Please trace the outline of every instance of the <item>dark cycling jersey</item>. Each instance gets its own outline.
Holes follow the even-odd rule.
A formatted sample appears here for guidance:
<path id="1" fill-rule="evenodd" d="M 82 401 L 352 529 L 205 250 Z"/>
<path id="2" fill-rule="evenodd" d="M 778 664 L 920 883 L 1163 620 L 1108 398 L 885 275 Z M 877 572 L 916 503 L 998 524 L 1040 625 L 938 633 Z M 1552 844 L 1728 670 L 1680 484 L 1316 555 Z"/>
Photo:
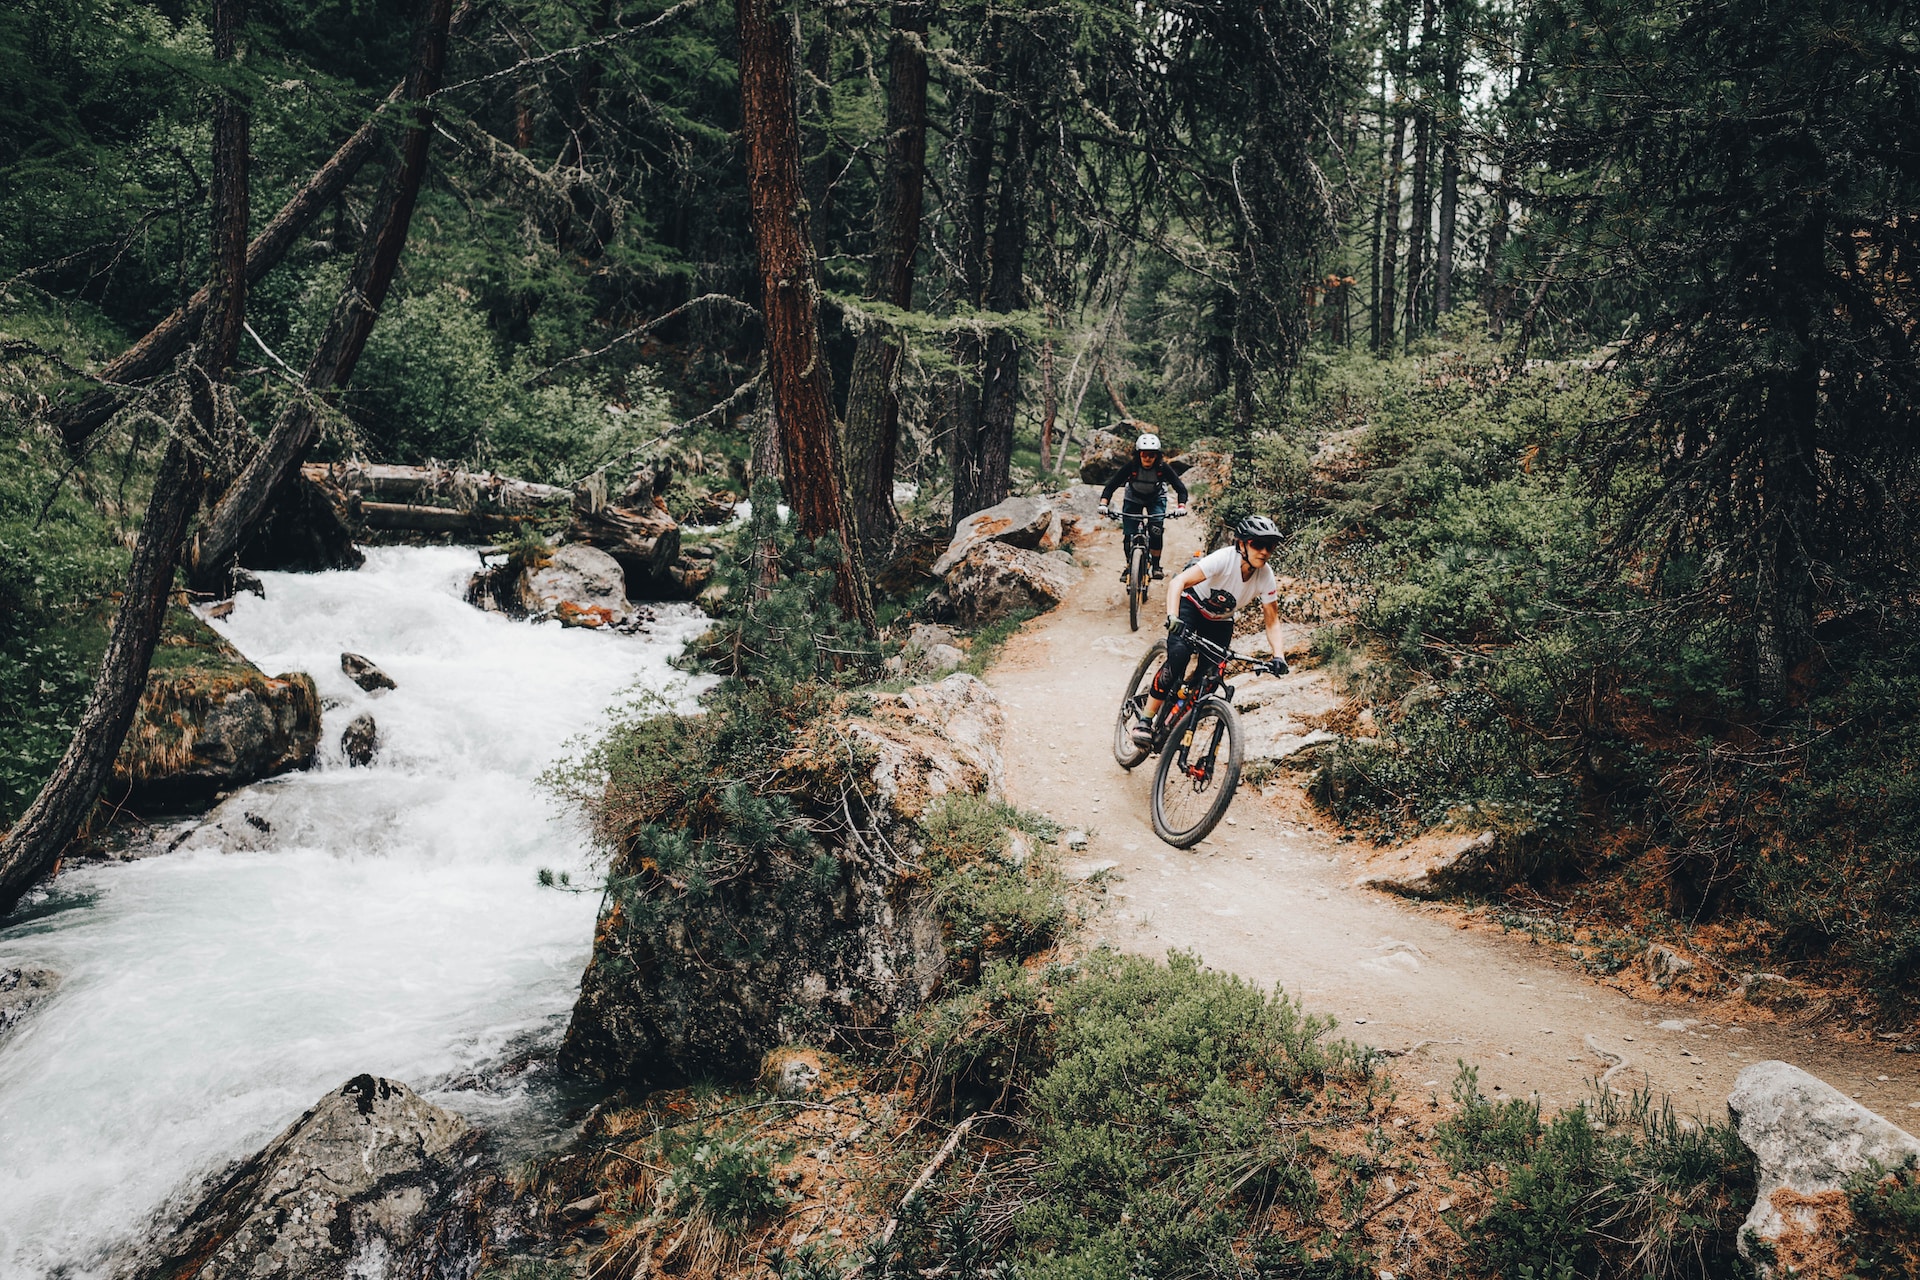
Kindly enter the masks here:
<path id="1" fill-rule="evenodd" d="M 1172 487 L 1181 505 L 1188 502 L 1188 490 L 1178 475 L 1174 473 L 1165 457 L 1152 467 L 1142 467 L 1136 453 L 1124 469 L 1104 487 L 1101 497 L 1103 503 L 1109 502 L 1117 489 L 1124 485 L 1127 489 L 1126 501 L 1137 507 L 1151 509 L 1159 503 L 1161 485 Z"/>

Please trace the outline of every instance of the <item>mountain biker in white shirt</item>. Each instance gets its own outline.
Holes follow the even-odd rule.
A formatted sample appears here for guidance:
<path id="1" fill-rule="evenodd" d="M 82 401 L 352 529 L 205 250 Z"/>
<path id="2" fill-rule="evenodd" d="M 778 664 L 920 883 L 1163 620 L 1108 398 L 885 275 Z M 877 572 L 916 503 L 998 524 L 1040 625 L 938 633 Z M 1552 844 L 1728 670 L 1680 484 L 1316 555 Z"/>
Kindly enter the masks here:
<path id="1" fill-rule="evenodd" d="M 1262 605 L 1264 628 L 1273 656 L 1266 669 L 1275 676 L 1287 674 L 1279 622 L 1277 584 L 1268 563 L 1282 537 L 1276 525 L 1264 515 L 1250 515 L 1236 525 L 1233 544 L 1204 556 L 1170 581 L 1167 600 L 1169 634 L 1165 660 L 1155 678 L 1149 696 L 1131 732 L 1137 745 L 1151 746 L 1152 723 L 1163 702 L 1179 689 L 1198 647 L 1192 641 L 1196 636 L 1222 648 L 1231 647 L 1236 612 L 1257 597 Z"/>

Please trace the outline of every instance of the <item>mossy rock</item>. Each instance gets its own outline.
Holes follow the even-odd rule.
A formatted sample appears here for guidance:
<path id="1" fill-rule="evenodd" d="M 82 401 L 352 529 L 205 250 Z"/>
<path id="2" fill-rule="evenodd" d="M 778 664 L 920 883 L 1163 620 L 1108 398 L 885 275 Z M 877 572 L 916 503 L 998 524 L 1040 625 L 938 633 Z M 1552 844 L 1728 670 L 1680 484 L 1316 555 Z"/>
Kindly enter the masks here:
<path id="1" fill-rule="evenodd" d="M 142 813 L 194 812 L 209 807 L 221 792 L 311 764 L 320 737 L 321 713 L 313 678 L 303 673 L 264 674 L 190 611 L 178 605 L 170 610 L 135 718 L 115 763 L 108 799 Z"/>

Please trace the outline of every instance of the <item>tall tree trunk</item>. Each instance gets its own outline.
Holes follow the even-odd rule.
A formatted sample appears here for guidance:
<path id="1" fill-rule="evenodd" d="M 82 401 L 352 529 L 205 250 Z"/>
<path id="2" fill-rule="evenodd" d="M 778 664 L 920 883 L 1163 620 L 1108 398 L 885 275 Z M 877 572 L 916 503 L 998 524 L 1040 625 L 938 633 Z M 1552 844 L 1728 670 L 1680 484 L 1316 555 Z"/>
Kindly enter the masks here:
<path id="1" fill-rule="evenodd" d="M 439 85 L 447 47 L 451 0 L 422 0 L 416 21 L 412 61 L 403 92 L 410 123 L 401 140 L 398 159 L 386 175 L 364 241 L 325 331 L 307 366 L 301 393 L 282 408 L 267 438 L 221 498 L 196 539 L 191 560 L 191 575 L 198 589 L 224 594 L 248 538 L 318 435 L 322 414 L 351 378 L 397 269 L 426 167 L 432 123 L 426 100 Z"/>
<path id="2" fill-rule="evenodd" d="M 246 248 L 246 281 L 254 285 L 279 262 L 298 237 L 326 207 L 335 205 L 351 180 L 378 147 L 384 126 L 391 122 L 395 106 L 407 95 L 405 80 L 393 88 L 376 110 L 276 213 Z M 99 372 L 101 382 L 116 384 L 136 383 L 160 375 L 199 333 L 211 302 L 213 285 L 204 286 Z M 69 449 L 78 448 L 124 404 L 125 394 L 112 386 L 92 390 L 71 406 L 56 409 L 51 420 Z M 463 0 L 451 20 L 455 31 L 472 17 L 471 0 Z"/>
<path id="3" fill-rule="evenodd" d="M 986 254 L 987 210 L 992 163 L 996 103 L 988 77 L 982 76 L 988 89 L 968 92 L 961 169 L 959 241 L 954 286 L 959 301 L 976 310 L 983 306 L 987 280 Z M 980 508 L 973 503 L 980 490 L 980 441 L 985 344 L 976 330 L 964 327 L 951 342 L 957 371 L 949 378 L 949 451 L 953 477 L 952 524 Z M 991 54 L 995 41 L 994 28 L 990 26 L 982 51 Z"/>
<path id="4" fill-rule="evenodd" d="M 893 5 L 884 167 L 875 223 L 875 248 L 868 280 L 868 298 L 910 310 L 924 201 L 928 77 L 925 53 L 928 13 L 924 0 L 912 0 Z M 849 381 L 846 425 L 847 461 L 862 538 L 869 555 L 876 560 L 890 549 L 900 521 L 892 497 L 898 442 L 899 406 L 893 383 L 902 348 L 899 336 L 872 322 L 859 336 Z"/>
<path id="5" fill-rule="evenodd" d="M 1043 342 L 1040 357 L 1042 384 L 1042 422 L 1040 434 L 1040 471 L 1043 476 L 1053 471 L 1052 441 L 1056 425 L 1058 397 L 1055 369 L 1055 346 L 1052 334 L 1056 324 L 1056 317 L 1053 306 L 1049 299 L 1045 312 L 1048 335 Z"/>
<path id="6" fill-rule="evenodd" d="M 137 710 L 166 611 L 187 528 L 199 504 L 202 465 L 177 434 L 168 440 L 140 530 L 124 592 L 91 695 L 64 755 L 29 807 L 0 844 L 0 916 L 7 912 L 36 879 L 55 863 L 94 807 Z M 218 438 L 230 409 L 227 380 L 243 329 L 248 280 L 248 167 L 249 118 L 244 102 L 222 92 L 213 103 L 212 212 L 212 264 L 199 361 L 189 373 L 188 392 L 204 436 Z M 243 0 L 214 0 L 211 35 L 215 61 L 232 62 L 243 18 Z"/>
<path id="7" fill-rule="evenodd" d="M 1023 308 L 1028 222 L 1027 188 L 1036 136 L 1033 118 L 1023 113 L 1008 122 L 993 243 L 988 306 L 997 315 L 1008 315 Z M 989 337 L 982 399 L 979 483 L 974 496 L 974 511 L 1005 501 L 1011 492 L 1011 469 L 1017 412 L 1021 353 L 1019 341 L 1009 329 L 999 328 Z"/>
<path id="8" fill-rule="evenodd" d="M 1387 63 L 1383 54 L 1381 58 L 1377 107 L 1377 136 L 1380 142 L 1379 173 L 1375 188 L 1371 222 L 1369 277 L 1369 348 L 1377 352 L 1382 350 L 1381 321 L 1382 281 L 1382 226 L 1391 171 L 1386 144 L 1388 133 Z"/>
<path id="9" fill-rule="evenodd" d="M 836 602 L 871 635 L 877 630 L 862 546 L 848 494 L 826 360 L 819 329 L 816 265 L 804 218 L 792 40 L 772 16 L 772 0 L 736 0 L 744 140 L 752 223 L 757 249 L 767 341 L 767 367 L 779 422 L 787 498 L 803 536 L 838 536 L 846 557 L 836 577 Z"/>
<path id="10" fill-rule="evenodd" d="M 1504 165 L 1498 169 L 1488 188 L 1491 211 L 1485 260 L 1482 293 L 1482 305 L 1486 311 L 1489 337 L 1497 340 L 1504 337 L 1505 314 L 1512 289 L 1501 279 L 1505 247 L 1509 228 L 1509 202 Z"/>
<path id="11" fill-rule="evenodd" d="M 1434 123 L 1430 80 L 1425 70 L 1432 50 L 1435 13 L 1434 0 L 1423 0 L 1420 55 L 1422 73 L 1418 76 L 1419 98 L 1415 108 L 1415 131 L 1406 284 L 1406 307 L 1403 342 L 1406 348 L 1423 332 L 1427 286 L 1431 196 L 1430 183 Z"/>
<path id="12" fill-rule="evenodd" d="M 1404 71 L 1410 36 L 1411 12 L 1409 8 L 1403 15 L 1399 39 L 1399 61 L 1395 76 L 1392 132 L 1388 155 L 1388 171 L 1384 217 L 1385 227 L 1381 258 L 1381 284 L 1377 354 L 1390 354 L 1393 345 L 1397 303 L 1396 278 L 1400 229 L 1400 203 L 1407 113 L 1404 104 Z"/>
<path id="13" fill-rule="evenodd" d="M 1457 27 L 1464 19 L 1457 12 L 1448 16 L 1444 42 L 1445 58 L 1440 110 L 1445 115 L 1435 122 L 1442 138 L 1440 186 L 1433 297 L 1435 314 L 1446 314 L 1452 310 L 1452 285 L 1457 217 L 1462 109 L 1460 90 L 1465 39 Z"/>

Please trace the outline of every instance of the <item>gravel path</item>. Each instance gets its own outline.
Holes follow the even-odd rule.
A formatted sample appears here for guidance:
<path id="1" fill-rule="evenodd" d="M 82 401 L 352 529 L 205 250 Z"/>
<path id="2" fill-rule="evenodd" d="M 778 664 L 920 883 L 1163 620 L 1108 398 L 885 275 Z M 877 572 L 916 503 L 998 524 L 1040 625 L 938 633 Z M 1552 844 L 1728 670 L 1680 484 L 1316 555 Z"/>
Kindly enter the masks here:
<path id="1" fill-rule="evenodd" d="M 1616 1089 L 1651 1084 L 1685 1114 L 1717 1115 L 1744 1064 L 1779 1057 L 1816 1073 L 1898 1123 L 1920 1122 L 1920 1058 L 1834 1039 L 1822 1029 L 1736 1021 L 1744 1005 L 1646 1004 L 1585 974 L 1556 950 L 1470 926 L 1452 908 L 1412 902 L 1355 885 L 1367 847 L 1338 840 L 1305 804 L 1294 780 L 1240 789 L 1226 822 L 1194 850 L 1174 850 L 1154 837 L 1148 816 L 1150 767 L 1126 773 L 1111 760 L 1110 737 L 1118 698 L 1139 656 L 1161 633 L 1157 628 L 1127 631 L 1117 538 L 1110 529 L 1078 553 L 1090 570 L 1063 606 L 1032 622 L 1008 644 L 987 677 L 1007 707 L 1006 773 L 1009 798 L 1090 836 L 1069 867 L 1091 880 L 1095 939 L 1123 950 L 1151 954 L 1189 948 L 1210 964 L 1266 985 L 1278 983 L 1314 1011 L 1337 1015 L 1342 1034 L 1400 1055 L 1395 1073 L 1406 1087 L 1448 1092 L 1460 1059 L 1478 1066 L 1482 1090 L 1510 1097 L 1536 1094 L 1549 1109 L 1581 1100 L 1617 1055 L 1625 1061 L 1610 1081 Z M 1289 699 L 1324 705 L 1325 678 L 1304 675 L 1242 684 L 1242 701 L 1263 700 L 1283 712 Z M 1167 563 L 1182 563 L 1199 521 L 1170 525 Z"/>

